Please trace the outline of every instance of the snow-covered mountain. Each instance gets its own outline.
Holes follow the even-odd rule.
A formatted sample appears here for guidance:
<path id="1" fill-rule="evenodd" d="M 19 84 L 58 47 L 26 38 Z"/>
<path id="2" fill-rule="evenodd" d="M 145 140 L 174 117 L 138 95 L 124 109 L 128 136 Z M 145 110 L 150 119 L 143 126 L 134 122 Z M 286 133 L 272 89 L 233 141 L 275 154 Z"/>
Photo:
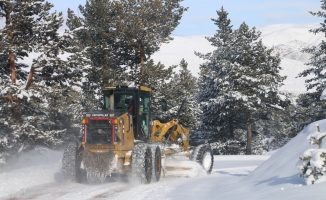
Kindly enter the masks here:
<path id="1" fill-rule="evenodd" d="M 287 76 L 287 78 L 284 82 L 284 86 L 281 87 L 281 90 L 293 93 L 295 95 L 306 91 L 304 84 L 306 78 L 296 78 L 299 72 L 301 72 L 308 67 L 304 64 L 309 60 L 310 55 L 306 53 L 302 53 L 300 49 L 313 45 L 318 45 L 324 37 L 323 34 L 316 35 L 308 31 L 310 30 L 319 27 L 319 23 L 302 25 L 292 24 L 270 25 L 256 28 L 262 32 L 262 39 L 264 44 L 269 47 L 274 47 L 275 53 L 279 53 L 281 55 L 282 59 L 281 67 L 283 68 L 281 74 Z M 200 64 L 205 61 L 197 57 L 194 53 L 196 51 L 202 53 L 212 52 L 215 48 L 206 40 L 204 35 L 200 35 L 198 36 L 189 36 L 185 37 L 177 36 L 173 36 L 174 40 L 169 43 L 162 45 L 160 51 L 151 56 L 155 62 L 160 62 L 167 66 L 178 65 L 183 58 L 188 62 L 188 66 L 194 76 L 198 76 L 199 68 Z M 30 54 L 30 58 L 25 58 L 25 63 L 31 65 L 32 63 L 32 59 L 37 57 L 38 54 Z"/>
<path id="2" fill-rule="evenodd" d="M 288 58 L 294 60 L 300 61 L 306 63 L 309 61 L 311 55 L 310 54 L 301 52 L 302 50 L 303 49 L 311 45 L 308 45 L 310 44 L 298 40 L 294 40 L 283 44 L 281 44 L 274 46 L 274 51 L 275 55 L 277 53 L 283 58 Z"/>
<path id="3" fill-rule="evenodd" d="M 309 60 L 310 55 L 306 53 L 302 53 L 301 50 L 306 47 L 313 45 L 318 45 L 324 37 L 323 34 L 316 35 L 308 31 L 310 30 L 319 27 L 319 24 L 314 24 L 301 25 L 293 24 L 272 25 L 256 28 L 262 32 L 262 39 L 264 44 L 269 47 L 274 47 L 275 54 L 279 53 L 282 58 L 281 66 L 283 70 L 282 70 L 281 74 L 287 76 L 287 78 L 284 82 L 284 86 L 281 87 L 281 90 L 290 92 L 296 95 L 306 91 L 304 84 L 306 78 L 296 78 L 299 72 L 301 72 L 308 67 L 304 64 Z M 157 63 L 159 61 L 167 66 L 180 64 L 179 63 L 183 57 L 188 63 L 189 68 L 195 76 L 198 76 L 199 68 L 200 64 L 205 61 L 194 55 L 195 51 L 203 53 L 213 52 L 214 48 L 205 38 L 205 36 L 195 36 L 185 37 L 175 36 L 173 41 L 167 44 L 163 44 L 159 52 L 155 53 L 152 57 Z"/>

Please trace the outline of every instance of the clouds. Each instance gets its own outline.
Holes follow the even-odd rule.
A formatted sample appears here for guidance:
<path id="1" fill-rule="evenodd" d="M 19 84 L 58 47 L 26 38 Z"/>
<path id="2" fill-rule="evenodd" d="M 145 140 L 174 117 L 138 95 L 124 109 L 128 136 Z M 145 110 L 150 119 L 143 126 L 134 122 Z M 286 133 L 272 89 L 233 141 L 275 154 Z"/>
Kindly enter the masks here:
<path id="1" fill-rule="evenodd" d="M 320 2 L 316 1 L 311 1 L 299 0 L 293 1 L 295 0 L 290 0 L 286 1 L 275 1 L 266 3 L 261 5 L 262 9 L 264 13 L 259 15 L 261 21 L 265 20 L 266 21 L 264 25 L 276 23 L 278 24 L 283 23 L 300 23 L 298 24 L 306 23 L 310 23 L 318 21 L 318 19 L 313 16 L 308 12 L 311 11 L 315 11 L 313 12 L 320 10 Z"/>

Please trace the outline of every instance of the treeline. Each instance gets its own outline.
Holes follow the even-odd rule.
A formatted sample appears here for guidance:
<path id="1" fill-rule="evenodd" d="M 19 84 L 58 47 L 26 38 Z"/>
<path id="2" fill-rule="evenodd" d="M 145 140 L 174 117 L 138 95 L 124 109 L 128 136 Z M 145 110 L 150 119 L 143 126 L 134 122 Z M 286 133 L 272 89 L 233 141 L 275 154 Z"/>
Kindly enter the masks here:
<path id="1" fill-rule="evenodd" d="M 62 12 L 50 12 L 53 4 L 38 0 L 0 1 L 0 17 L 5 20 L 5 26 L 0 33 L 0 164 L 5 162 L 6 157 L 40 146 L 55 148 L 80 135 L 80 117 L 88 110 L 102 108 L 101 89 L 104 84 L 113 85 L 146 85 L 155 89 L 154 98 L 159 101 L 152 103 L 153 113 L 163 118 L 171 118 L 175 116 L 182 101 L 188 99 L 179 120 L 192 131 L 192 142 L 207 140 L 215 145 L 215 152 L 222 154 L 259 154 L 282 146 L 309 122 L 324 118 L 324 104 L 317 98 L 323 88 L 323 74 L 321 73 L 323 54 L 319 53 L 325 47 L 321 45 L 303 50 L 314 55 L 308 65 L 312 68 L 303 72 L 299 76 L 305 76 L 319 72 L 320 76 L 308 80 L 308 88 L 315 91 L 299 96 L 297 102 L 290 102 L 289 95 L 281 93 L 279 89 L 285 77 L 279 76 L 281 57 L 272 55 L 273 50 L 268 48 L 259 40 L 260 32 L 244 23 L 237 29 L 233 28 L 226 12 L 223 8 L 217 12 L 217 19 L 212 19 L 217 28 L 215 35 L 206 39 L 217 49 L 208 54 L 195 53 L 206 61 L 200 67 L 199 78 L 193 76 L 187 66 L 187 62 L 183 59 L 174 66 L 165 66 L 150 59 L 151 55 L 159 50 L 161 44 L 172 40 L 171 33 L 178 25 L 183 13 L 188 10 L 179 4 L 183 0 L 152 0 L 148 1 L 126 0 L 87 0 L 84 6 L 79 6 L 80 16 L 76 16 L 72 10 L 68 9 L 66 22 L 67 29 L 63 34 L 58 31 L 63 25 L 64 21 Z M 168 112 L 162 113 L 159 106 L 160 99 L 166 99 L 169 106 Z M 30 67 L 23 60 L 33 54 L 38 54 Z M 320 32 L 322 28 L 313 31 Z"/>

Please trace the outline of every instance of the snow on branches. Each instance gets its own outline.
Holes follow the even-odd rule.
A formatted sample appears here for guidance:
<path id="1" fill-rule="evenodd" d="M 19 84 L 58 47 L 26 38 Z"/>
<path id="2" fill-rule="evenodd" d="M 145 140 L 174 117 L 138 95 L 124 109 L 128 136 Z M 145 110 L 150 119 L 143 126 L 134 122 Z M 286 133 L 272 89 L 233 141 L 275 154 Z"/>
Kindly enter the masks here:
<path id="1" fill-rule="evenodd" d="M 320 129 L 318 123 L 316 129 L 315 133 L 309 135 L 307 138 L 312 145 L 316 144 L 318 145 L 318 149 L 309 149 L 304 152 L 302 156 L 299 157 L 299 161 L 297 165 L 297 166 L 301 171 L 301 172 L 300 176 L 303 177 L 307 185 L 309 185 L 326 181 L 326 149 L 322 149 L 322 141 L 325 137 L 326 136 L 326 132 L 320 132 Z"/>

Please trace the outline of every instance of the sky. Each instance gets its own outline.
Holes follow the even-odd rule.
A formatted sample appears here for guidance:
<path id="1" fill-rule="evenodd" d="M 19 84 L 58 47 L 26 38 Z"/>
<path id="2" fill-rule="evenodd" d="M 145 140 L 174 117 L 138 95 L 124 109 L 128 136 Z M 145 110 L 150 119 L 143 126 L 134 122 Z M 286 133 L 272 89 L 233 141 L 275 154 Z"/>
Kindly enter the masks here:
<path id="1" fill-rule="evenodd" d="M 217 18 L 216 10 L 220 10 L 222 6 L 229 13 L 229 17 L 234 28 L 238 28 L 241 23 L 246 22 L 251 27 L 255 26 L 256 27 L 264 26 L 274 24 L 306 24 L 323 22 L 321 18 L 311 15 L 309 11 L 315 12 L 321 10 L 321 4 L 320 0 L 184 0 L 181 4 L 185 7 L 189 7 L 188 11 L 184 13 L 179 25 L 171 35 L 176 36 L 212 35 L 216 32 L 216 27 L 210 18 Z M 76 0 L 72 1 L 66 0 L 48 0 L 55 5 L 54 9 L 58 11 L 63 11 L 65 16 L 68 8 L 73 9 L 78 16 L 78 5 L 85 5 L 86 0 Z"/>

